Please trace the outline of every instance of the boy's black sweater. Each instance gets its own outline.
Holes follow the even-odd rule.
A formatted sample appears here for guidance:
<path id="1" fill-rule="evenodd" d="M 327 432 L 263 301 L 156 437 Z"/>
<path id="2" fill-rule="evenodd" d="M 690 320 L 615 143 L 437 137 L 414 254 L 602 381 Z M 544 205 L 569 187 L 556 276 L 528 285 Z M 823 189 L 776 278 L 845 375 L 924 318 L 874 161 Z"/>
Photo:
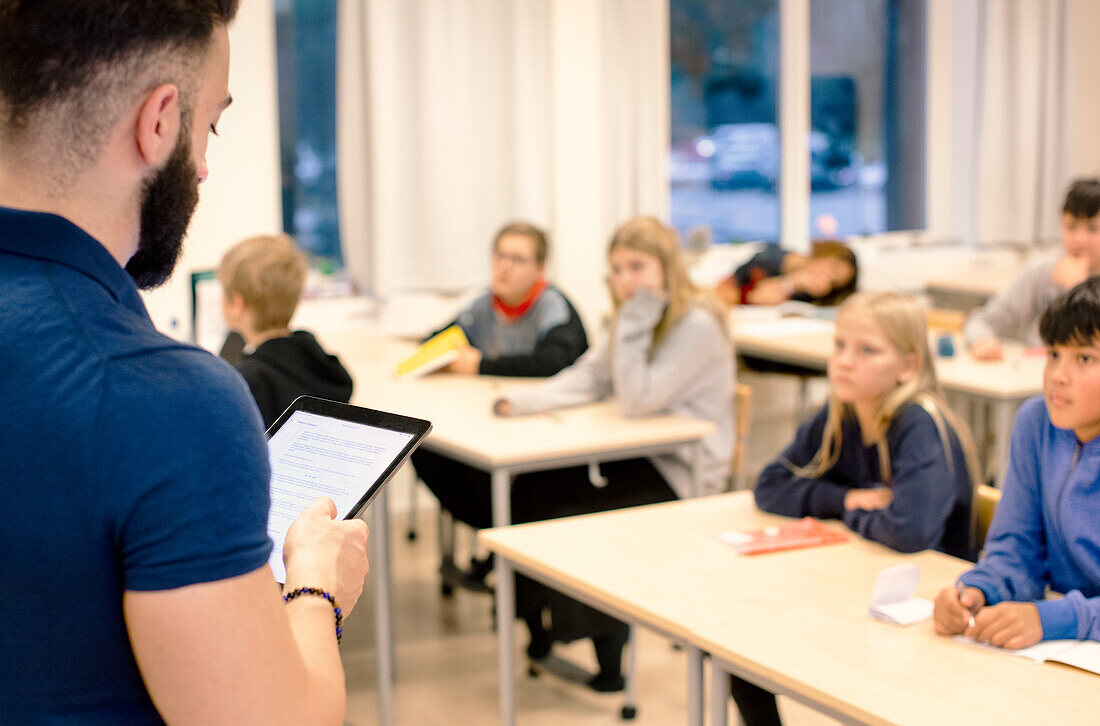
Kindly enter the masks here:
<path id="1" fill-rule="evenodd" d="M 307 395 L 343 402 L 349 402 L 353 387 L 352 379 L 337 357 L 326 353 L 310 332 L 296 330 L 290 336 L 270 339 L 262 343 L 250 354 L 244 354 L 236 367 L 247 383 L 261 413 L 265 427 L 269 427 L 298 396 Z"/>

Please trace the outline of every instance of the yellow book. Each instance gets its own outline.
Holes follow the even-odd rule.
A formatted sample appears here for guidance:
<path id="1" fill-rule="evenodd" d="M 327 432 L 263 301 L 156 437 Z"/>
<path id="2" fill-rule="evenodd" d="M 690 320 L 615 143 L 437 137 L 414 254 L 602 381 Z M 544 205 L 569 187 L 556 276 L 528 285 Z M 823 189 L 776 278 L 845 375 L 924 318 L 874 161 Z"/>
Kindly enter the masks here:
<path id="1" fill-rule="evenodd" d="M 457 325 L 453 325 L 423 343 L 413 355 L 398 364 L 395 374 L 398 379 L 406 379 L 419 377 L 439 369 L 447 365 L 457 358 L 457 352 L 459 348 L 470 345 L 461 327 Z"/>

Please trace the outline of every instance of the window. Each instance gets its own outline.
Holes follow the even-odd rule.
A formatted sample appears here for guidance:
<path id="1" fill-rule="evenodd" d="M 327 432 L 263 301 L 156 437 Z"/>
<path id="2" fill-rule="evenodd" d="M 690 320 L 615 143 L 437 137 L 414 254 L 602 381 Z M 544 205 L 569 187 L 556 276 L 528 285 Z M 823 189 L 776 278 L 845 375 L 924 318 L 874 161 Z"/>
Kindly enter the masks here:
<path id="1" fill-rule="evenodd" d="M 924 1 L 909 0 L 814 0 L 810 4 L 811 129 L 810 138 L 811 236 L 840 236 L 869 234 L 924 227 Z M 832 218 L 824 223 L 822 215 Z"/>
<path id="2" fill-rule="evenodd" d="M 315 264 L 326 272 L 343 267 L 339 233 L 336 170 L 336 0 L 275 0 L 282 189 L 283 226 L 285 231 L 294 236 L 300 247 L 312 256 Z"/>
<path id="3" fill-rule="evenodd" d="M 671 140 L 669 166 L 672 223 L 685 239 L 695 230 L 709 228 L 716 243 L 757 239 L 779 239 L 778 175 L 779 171 L 779 142 L 776 112 L 779 52 L 778 33 L 778 0 L 739 0 L 735 1 L 671 0 Z"/>
<path id="4" fill-rule="evenodd" d="M 924 227 L 925 0 L 814 0 L 808 4 L 810 32 L 809 198 L 801 202 L 808 205 L 812 237 L 844 236 Z M 780 58 L 793 50 L 782 46 L 778 31 L 778 0 L 670 0 L 671 60 L 671 138 L 669 170 L 672 223 L 685 238 L 707 227 L 716 243 L 750 240 L 778 241 L 780 228 L 779 172 L 780 144 L 777 110 L 783 90 L 778 85 Z"/>

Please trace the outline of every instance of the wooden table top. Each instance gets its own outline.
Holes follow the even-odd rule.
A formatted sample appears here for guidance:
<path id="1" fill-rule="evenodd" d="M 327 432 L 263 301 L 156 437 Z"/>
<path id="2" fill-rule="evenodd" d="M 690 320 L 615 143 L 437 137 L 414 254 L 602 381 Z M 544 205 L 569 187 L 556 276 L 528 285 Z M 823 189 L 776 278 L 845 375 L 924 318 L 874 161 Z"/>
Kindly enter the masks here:
<path id="1" fill-rule="evenodd" d="M 903 628 L 874 621 L 867 614 L 870 594 L 881 569 L 908 562 L 918 564 L 922 576 L 917 595 L 931 599 L 970 564 L 932 550 L 907 556 L 851 534 L 847 543 L 753 556 L 740 556 L 715 537 L 720 531 L 754 529 L 791 520 L 757 511 L 748 491 L 665 504 L 481 531 L 481 543 L 519 566 L 640 623 L 687 642 L 769 682 L 778 689 L 858 722 L 874 724 L 1017 723 L 1100 723 L 1100 690 L 1096 676 L 1056 664 L 1035 664 L 1029 660 L 967 645 L 934 635 L 930 621 Z M 839 522 L 828 525 L 847 532 Z"/>
<path id="2" fill-rule="evenodd" d="M 956 338 L 954 342 L 956 354 L 951 358 L 936 357 L 936 369 L 942 386 L 947 391 L 998 399 L 1023 399 L 1041 392 L 1045 355 L 1026 350 L 1020 344 L 1006 343 L 1004 360 L 991 362 L 976 361 L 967 353 L 961 341 Z M 734 323 L 733 333 L 738 353 L 821 370 L 825 370 L 833 345 L 834 322 L 826 320 L 810 320 L 798 318 L 781 318 L 773 321 L 754 320 L 743 324 Z"/>
<path id="3" fill-rule="evenodd" d="M 492 404 L 507 388 L 535 385 L 539 380 L 436 373 L 417 379 L 400 381 L 393 378 L 396 363 L 415 349 L 414 343 L 362 335 L 342 337 L 335 348 L 356 382 L 354 404 L 431 420 L 434 428 L 424 446 L 489 469 L 605 454 L 609 451 L 627 452 L 696 441 L 716 430 L 712 422 L 671 415 L 631 418 L 623 416 L 616 401 L 610 400 L 544 414 L 501 419 L 492 413 Z"/>

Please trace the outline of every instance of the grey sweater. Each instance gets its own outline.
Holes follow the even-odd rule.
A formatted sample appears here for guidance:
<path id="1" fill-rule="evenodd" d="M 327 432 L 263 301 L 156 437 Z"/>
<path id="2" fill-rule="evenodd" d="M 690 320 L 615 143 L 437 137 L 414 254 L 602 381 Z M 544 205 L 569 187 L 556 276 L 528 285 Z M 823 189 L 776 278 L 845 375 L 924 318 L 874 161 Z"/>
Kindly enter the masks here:
<path id="1" fill-rule="evenodd" d="M 1014 282 L 991 298 L 985 305 L 972 313 L 965 326 L 964 335 L 967 344 L 971 345 L 978 340 L 995 337 L 1022 340 L 1026 346 L 1042 346 L 1038 330 L 1038 320 L 1051 302 L 1066 291 L 1052 280 L 1052 274 L 1056 261 L 1041 261 L 1028 266 Z"/>
<path id="2" fill-rule="evenodd" d="M 715 422 L 717 430 L 703 440 L 700 455 L 700 491 L 694 489 L 691 472 L 693 445 L 683 445 L 673 453 L 649 458 L 681 499 L 723 491 L 730 464 L 733 441 L 732 395 L 734 380 L 733 350 L 712 313 L 696 306 L 688 310 L 651 355 L 652 334 L 663 313 L 665 303 L 644 291 L 622 305 L 610 330 L 574 364 L 536 387 L 506 391 L 505 396 L 517 416 L 592 402 L 616 395 L 625 416 L 676 414 Z"/>

